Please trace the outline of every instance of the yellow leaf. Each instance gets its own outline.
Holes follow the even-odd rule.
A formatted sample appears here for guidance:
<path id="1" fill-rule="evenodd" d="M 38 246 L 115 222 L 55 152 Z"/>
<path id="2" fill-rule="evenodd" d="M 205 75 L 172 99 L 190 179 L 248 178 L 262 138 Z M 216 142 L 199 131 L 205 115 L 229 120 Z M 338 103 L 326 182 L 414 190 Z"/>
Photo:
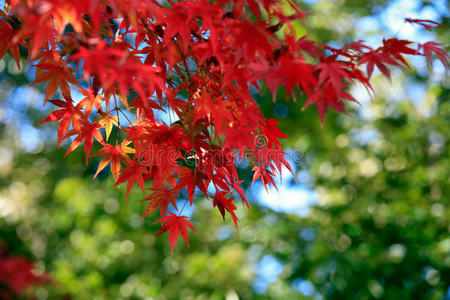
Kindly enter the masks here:
<path id="1" fill-rule="evenodd" d="M 114 125 L 119 126 L 118 121 L 118 117 L 116 116 L 112 116 L 108 113 L 105 113 L 96 121 L 105 128 L 106 134 L 106 141 L 108 140 L 112 130 L 113 126 Z"/>

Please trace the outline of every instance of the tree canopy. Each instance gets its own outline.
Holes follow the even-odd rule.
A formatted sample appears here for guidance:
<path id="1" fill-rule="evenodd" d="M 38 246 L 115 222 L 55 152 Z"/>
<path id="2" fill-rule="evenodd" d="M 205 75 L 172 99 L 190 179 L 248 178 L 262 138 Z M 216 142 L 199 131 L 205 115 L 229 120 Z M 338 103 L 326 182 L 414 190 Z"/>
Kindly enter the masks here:
<path id="1" fill-rule="evenodd" d="M 388 91 L 386 87 L 389 83 L 374 73 L 371 85 L 378 95 L 366 108 L 347 107 L 353 116 L 330 112 L 322 128 L 314 114 L 300 111 L 310 97 L 302 87 L 292 90 L 298 101 L 282 101 L 292 93 L 286 87 L 276 94 L 277 102 L 272 102 L 273 90 L 261 84 L 259 92 L 248 90 L 266 120 L 279 119 L 278 126 L 290 139 L 281 143 L 284 149 L 292 148 L 303 153 L 303 164 L 292 167 L 297 176 L 301 186 L 317 191 L 317 202 L 304 216 L 274 211 L 259 205 L 250 185 L 254 176 L 251 168 L 236 168 L 242 188 L 252 207 L 252 212 L 221 199 L 194 202 L 194 209 L 184 207 L 184 215 L 189 216 L 198 233 L 189 233 L 190 248 L 169 246 L 166 241 L 154 238 L 158 226 L 152 224 L 162 216 L 149 215 L 148 220 L 140 221 L 141 206 L 134 199 L 143 199 L 138 190 L 124 188 L 110 189 L 120 181 L 119 169 L 124 165 L 123 154 L 131 144 L 123 145 L 122 155 L 114 156 L 108 146 L 117 149 L 114 143 L 94 146 L 95 162 L 86 169 L 80 162 L 85 160 L 79 150 L 61 159 L 75 139 L 61 143 L 63 150 L 55 150 L 65 132 L 43 146 L 36 145 L 27 153 L 27 135 L 22 127 L 34 129 L 43 118 L 36 95 L 28 94 L 29 103 L 16 100 L 14 93 L 26 93 L 14 87 L 35 80 L 39 67 L 17 69 L 11 64 L 13 57 L 8 56 L 3 59 L 2 89 L 7 93 L 2 99 L 2 150 L 2 209 L 0 245 L 6 246 L 13 255 L 24 255 L 35 261 L 38 272 L 48 272 L 55 282 L 32 291 L 40 298 L 145 298 L 172 299 L 179 298 L 234 299 L 322 297 L 327 298 L 407 298 L 440 299 L 446 295 L 450 277 L 448 257 L 449 250 L 448 189 L 448 88 L 438 80 L 412 69 L 407 77 L 394 72 L 391 76 L 394 87 Z M 346 31 L 329 24 L 315 27 L 293 23 L 295 35 L 307 30 L 311 40 L 338 49 L 343 47 L 332 42 L 356 37 L 350 28 Z M 329 12 L 336 22 L 347 18 L 350 10 L 356 18 L 377 10 L 356 1 L 344 1 L 343 6 Z M 126 139 L 113 113 L 109 122 L 86 117 L 86 121 L 103 127 L 102 139 Z M 400 88 L 395 89 L 396 82 L 409 86 L 428 86 L 419 104 L 410 102 Z M 177 157 L 176 168 L 190 170 L 200 162 L 186 147 Z M 299 4 L 310 12 L 306 20 L 316 25 L 325 17 L 316 15 L 330 7 L 320 1 L 314 5 Z M 226 210 L 241 219 L 239 231 L 233 234 L 234 222 L 223 223 L 219 216 Z M 189 70 L 180 59 L 180 72 L 171 78 L 181 85 Z M 181 199 L 173 198 L 170 202 L 181 209 L 189 195 L 188 191 Z M 315 81 L 320 81 L 323 65 L 309 62 L 316 69 Z M 436 40 L 445 40 L 449 34 L 438 26 Z M 177 128 L 174 120 L 169 120 L 168 131 L 184 131 L 185 127 Z M 68 105 L 67 95 L 60 95 L 54 104 Z M 110 162 L 113 176 L 98 172 Z M 120 120 L 131 117 L 122 106 L 118 112 Z M 72 105 L 82 107 L 85 117 L 88 99 Z M 155 186 L 151 186 L 150 202 L 156 202 Z M 209 125 L 217 123 L 205 114 L 203 118 Z M 130 89 L 130 100 L 141 97 Z M 95 101 L 88 113 L 98 113 Z M 416 18 L 415 22 L 426 26 L 436 24 L 423 22 Z M 277 149 L 277 136 L 269 147 Z M 366 52 L 376 56 L 378 47 Z M 37 88 L 27 88 L 27 93 L 36 93 Z M 192 96 L 188 93 L 178 97 L 184 100 Z M 175 140 L 180 136 L 170 136 L 166 143 Z M 120 157 L 118 167 L 114 167 L 116 157 Z M 266 273 L 273 273 L 274 278 L 268 278 Z M 88 180 L 96 174 L 97 181 Z M 249 142 L 255 148 L 255 138 Z M 225 144 L 210 144 L 220 148 Z M 175 211 L 168 208 L 168 216 Z"/>

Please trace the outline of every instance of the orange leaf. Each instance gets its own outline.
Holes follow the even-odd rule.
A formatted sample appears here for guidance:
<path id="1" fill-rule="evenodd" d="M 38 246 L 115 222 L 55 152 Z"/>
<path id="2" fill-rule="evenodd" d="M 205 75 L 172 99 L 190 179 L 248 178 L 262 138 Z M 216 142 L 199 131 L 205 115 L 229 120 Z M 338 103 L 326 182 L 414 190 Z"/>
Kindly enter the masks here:
<path id="1" fill-rule="evenodd" d="M 127 146 L 131 142 L 125 141 L 119 145 L 113 146 L 106 143 L 103 148 L 96 152 L 93 156 L 104 155 L 100 163 L 94 176 L 94 178 L 111 162 L 111 171 L 113 175 L 116 182 L 118 181 L 120 171 L 121 167 L 121 161 L 128 162 L 130 159 L 126 153 L 134 153 L 135 150 Z"/>

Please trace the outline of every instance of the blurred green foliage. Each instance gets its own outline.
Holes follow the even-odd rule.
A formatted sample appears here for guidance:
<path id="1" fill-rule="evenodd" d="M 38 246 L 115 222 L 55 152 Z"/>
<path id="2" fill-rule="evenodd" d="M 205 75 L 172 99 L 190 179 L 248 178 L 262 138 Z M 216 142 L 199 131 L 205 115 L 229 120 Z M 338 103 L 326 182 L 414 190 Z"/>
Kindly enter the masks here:
<path id="1" fill-rule="evenodd" d="M 385 79 L 376 79 L 377 98 L 363 107 L 350 108 L 354 116 L 328 113 L 323 129 L 313 108 L 300 112 L 305 99 L 297 94 L 297 102 L 285 102 L 282 90 L 278 95 L 278 102 L 272 103 L 268 94 L 257 99 L 265 114 L 281 120 L 280 127 L 291 137 L 283 146 L 304 152 L 304 164 L 299 170 L 299 184 L 318 191 L 318 202 L 304 218 L 294 213 L 277 213 L 253 202 L 251 215 L 243 208 L 239 209 L 240 226 L 236 233 L 230 220 L 223 222 L 220 215 L 207 200 L 198 200 L 191 219 L 198 232 L 190 234 L 190 248 L 179 242 L 171 256 L 166 237 L 153 238 L 160 225 L 153 224 L 157 216 L 150 216 L 141 221 L 144 205 L 137 203 L 143 196 L 137 191 L 132 192 L 129 204 L 125 199 L 124 188 L 112 189 L 113 177 L 104 175 L 92 181 L 96 163 L 85 168 L 82 150 L 77 151 L 62 160 L 64 149 L 58 150 L 51 137 L 29 151 L 25 151 L 20 136 L 20 120 L 0 123 L 0 247 L 7 247 L 12 254 L 28 256 L 36 262 L 38 271 L 50 273 L 56 284 L 38 288 L 35 293 L 38 299 L 321 299 L 448 299 L 450 283 L 449 145 L 448 134 L 450 111 L 448 76 L 439 81 L 412 69 L 408 76 L 396 74 L 391 87 Z M 314 38 L 325 42 L 351 39 L 355 29 L 340 30 L 327 22 L 348 22 L 383 8 L 387 1 L 352 1 L 319 1 L 311 6 L 301 4 L 312 11 L 308 30 Z M 6 120 L 7 106 L 14 102 L 12 91 L 28 81 L 23 72 L 15 71 L 10 60 L 4 58 L 0 86 L 0 120 Z M 255 287 L 255 282 L 263 280 L 258 272 L 259 263 L 268 257 L 278 262 L 281 272 L 264 288 Z M 23 107 L 14 108 L 29 119 L 33 127 L 43 116 L 38 103 Z M 414 85 L 428 86 L 418 103 L 412 103 L 403 91 Z M 437 40 L 448 41 L 449 33 L 438 30 Z M 248 170 L 242 170 L 243 177 L 250 177 Z"/>

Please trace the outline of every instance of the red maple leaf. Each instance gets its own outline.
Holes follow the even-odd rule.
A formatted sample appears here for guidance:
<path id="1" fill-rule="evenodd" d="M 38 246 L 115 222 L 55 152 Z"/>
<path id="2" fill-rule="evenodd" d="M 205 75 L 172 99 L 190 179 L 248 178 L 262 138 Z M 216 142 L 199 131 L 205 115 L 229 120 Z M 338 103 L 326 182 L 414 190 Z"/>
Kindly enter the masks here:
<path id="1" fill-rule="evenodd" d="M 188 221 L 186 216 L 178 216 L 173 213 L 169 212 L 169 215 L 163 217 L 157 220 L 155 223 L 159 222 L 162 223 L 162 226 L 155 236 L 157 236 L 169 230 L 169 239 L 171 250 L 172 255 L 173 253 L 173 249 L 179 234 L 183 237 L 189 247 L 188 232 L 187 227 L 195 231 L 196 231 L 194 227 L 190 221 Z"/>
<path id="2" fill-rule="evenodd" d="M 408 47 L 412 42 L 405 40 L 401 40 L 394 38 L 390 38 L 392 39 L 383 40 L 383 46 L 376 49 L 362 54 L 359 59 L 359 63 L 362 64 L 367 63 L 367 77 L 369 80 L 371 76 L 374 69 L 374 65 L 390 80 L 390 72 L 387 65 L 396 66 L 402 66 L 408 67 L 409 65 L 404 58 L 402 54 L 417 55 L 420 53 L 413 48 Z"/>
<path id="3" fill-rule="evenodd" d="M 255 165 L 252 169 L 252 171 L 254 171 L 253 177 L 252 184 L 259 178 L 260 178 L 266 190 L 268 192 L 267 185 L 271 185 L 275 187 L 276 189 L 276 185 L 274 181 L 273 177 L 275 177 L 275 174 L 267 168 L 262 166 Z"/>
<path id="4" fill-rule="evenodd" d="M 77 80 L 73 74 L 74 70 L 66 66 L 61 62 L 58 64 L 45 63 L 34 65 L 39 70 L 44 70 L 47 72 L 37 72 L 36 78 L 30 85 L 44 82 L 49 81 L 46 88 L 46 96 L 45 100 L 50 99 L 56 92 L 59 87 L 64 97 L 70 97 L 70 89 L 69 82 L 79 87 L 81 87 Z"/>
<path id="5" fill-rule="evenodd" d="M 442 63 L 445 67 L 447 69 L 448 69 L 448 65 L 449 55 L 446 51 L 442 49 L 442 44 L 435 42 L 431 41 L 423 44 L 419 44 L 418 50 L 424 49 L 423 50 L 423 54 L 426 58 L 430 66 L 431 64 L 431 60 L 433 52 L 434 53 Z"/>
<path id="6" fill-rule="evenodd" d="M 366 63 L 367 65 L 366 64 L 367 77 L 370 79 L 374 70 L 374 66 L 375 66 L 381 71 L 383 75 L 390 79 L 390 72 L 387 66 L 386 67 L 386 62 L 388 61 L 393 63 L 396 64 L 395 61 L 390 60 L 386 59 L 386 55 L 384 53 L 380 53 L 377 51 L 370 51 L 366 53 L 365 53 L 361 56 L 360 63 L 362 64 Z"/>
<path id="7" fill-rule="evenodd" d="M 381 51 L 386 54 L 385 60 L 389 63 L 388 59 L 389 57 L 401 63 L 408 68 L 409 65 L 402 55 L 403 54 L 416 55 L 420 54 L 414 49 L 407 46 L 413 43 L 411 41 L 396 39 L 398 38 L 391 38 L 383 40 L 383 46 L 381 47 Z M 394 63 L 390 63 L 392 65 L 397 65 Z"/>
<path id="8" fill-rule="evenodd" d="M 11 55 L 14 59 L 16 62 L 18 68 L 20 69 L 20 50 L 19 43 L 17 42 L 13 42 L 14 38 L 14 31 L 10 24 L 4 20 L 0 18 L 0 58 L 2 58 L 7 52 L 9 50 Z"/>
<path id="9" fill-rule="evenodd" d="M 81 122 L 86 119 L 83 113 L 82 113 L 79 105 L 75 106 L 72 104 L 73 100 L 65 96 L 64 95 L 65 101 L 59 100 L 50 100 L 50 102 L 57 106 L 63 108 L 53 112 L 46 118 L 37 124 L 41 124 L 47 122 L 52 122 L 56 121 L 61 120 L 58 129 L 58 147 L 63 139 L 65 138 L 65 135 L 69 129 L 71 123 L 75 132 L 79 132 L 81 129 Z"/>
<path id="10" fill-rule="evenodd" d="M 244 181 L 240 180 L 235 182 L 234 181 L 233 186 L 234 188 L 237 192 L 241 198 L 243 203 L 244 204 L 246 205 L 250 212 L 251 212 L 249 204 L 247 200 L 246 199 L 245 194 L 241 187 L 239 185 Z"/>
<path id="11" fill-rule="evenodd" d="M 341 61 L 337 61 L 330 57 L 325 61 L 319 64 L 316 68 L 320 71 L 318 79 L 318 83 L 319 85 L 323 84 L 326 80 L 329 80 L 331 84 L 337 92 L 343 88 L 346 84 L 341 80 L 345 79 L 351 82 L 351 77 L 349 72 L 347 69 L 347 64 Z"/>
<path id="12" fill-rule="evenodd" d="M 279 141 L 277 140 L 288 138 L 287 134 L 286 136 L 276 125 L 280 122 L 274 119 L 268 119 L 266 120 L 267 124 L 267 128 L 263 128 L 264 136 L 267 140 L 267 142 L 269 146 L 273 144 L 277 149 L 281 149 L 281 146 Z"/>
<path id="13" fill-rule="evenodd" d="M 88 161 L 93 144 L 94 139 L 98 141 L 99 143 L 104 144 L 103 138 L 99 130 L 102 126 L 96 123 L 91 123 L 84 121 L 81 126 L 81 129 L 78 131 L 74 129 L 67 132 L 64 138 L 75 135 L 77 136 L 69 147 L 64 157 L 66 157 L 69 153 L 73 151 L 82 143 L 84 143 L 84 147 L 86 162 L 86 166 L 88 163 Z"/>
<path id="14" fill-rule="evenodd" d="M 225 220 L 225 210 L 229 212 L 232 217 L 233 220 L 237 230 L 238 226 L 238 219 L 234 212 L 237 208 L 233 203 L 233 198 L 229 198 L 225 197 L 228 193 L 229 192 L 222 191 L 218 191 L 212 196 L 213 198 L 213 206 L 218 208 L 224 220 Z"/>
<path id="15" fill-rule="evenodd" d="M 430 20 L 422 19 L 418 19 L 404 18 L 405 22 L 419 24 L 417 25 L 423 26 L 426 30 L 431 31 L 433 25 L 436 26 L 446 29 L 446 26 L 437 22 Z"/>
<path id="16" fill-rule="evenodd" d="M 167 213 L 169 203 L 173 205 L 175 209 L 177 209 L 176 200 L 175 198 L 178 193 L 178 191 L 174 189 L 169 189 L 164 186 L 154 187 L 148 189 L 152 191 L 152 193 L 141 201 L 142 202 L 150 201 L 142 217 L 142 219 L 147 215 L 153 212 L 159 207 L 161 216 L 163 216 Z"/>
<path id="17" fill-rule="evenodd" d="M 127 192 L 126 197 L 128 202 L 130 192 L 132 187 L 136 183 L 139 188 L 145 193 L 144 184 L 147 176 L 148 178 L 149 173 L 146 167 L 133 160 L 134 161 L 130 161 L 128 166 L 120 171 L 120 175 L 116 182 L 114 186 L 117 186 L 122 183 L 127 182 Z"/>
<path id="18" fill-rule="evenodd" d="M 280 76 L 285 77 L 284 85 L 286 89 L 287 93 L 291 93 L 292 89 L 296 86 L 300 86 L 308 95 L 317 85 L 317 82 L 313 74 L 314 69 L 312 65 L 306 62 L 302 59 L 297 59 L 293 60 L 288 55 L 287 57 L 283 56 L 283 57 L 279 59 L 280 65 Z M 277 89 L 271 88 L 272 94 Z M 269 89 L 272 84 L 273 83 L 269 83 L 268 85 Z"/>
<path id="19" fill-rule="evenodd" d="M 95 1 L 91 0 L 67 1 L 7 1 L 7 10 L 0 12 L 0 57 L 9 51 L 19 65 L 21 52 L 28 52 L 28 59 L 36 68 L 36 83 L 46 83 L 44 104 L 60 89 L 66 100 L 50 100 L 59 108 L 40 123 L 59 120 L 58 145 L 65 138 L 74 136 L 66 155 L 83 143 L 87 164 L 95 139 L 103 146 L 95 155 L 103 155 L 96 174 L 110 163 L 116 185 L 127 182 L 127 201 L 132 187 L 136 185 L 145 192 L 145 184 L 149 185 L 151 193 L 141 201 L 149 201 L 144 216 L 159 208 L 163 225 L 160 234 L 168 230 L 172 248 L 180 231 L 187 241 L 187 220 L 170 213 L 166 216 L 170 203 L 176 208 L 178 194 L 186 189 L 188 202 L 192 205 L 196 191 L 212 199 L 224 218 L 227 210 L 237 226 L 233 193 L 240 195 L 244 203 L 248 206 L 235 163 L 237 159 L 249 158 L 254 166 L 253 182 L 260 178 L 265 188 L 276 183 L 285 167 L 294 173 L 286 159 L 279 140 L 286 137 L 277 127 L 277 121 L 264 117 L 256 93 L 262 94 L 264 82 L 275 100 L 280 87 L 294 98 L 298 88 L 308 96 L 305 106 L 316 104 L 322 124 L 328 108 L 345 113 L 345 101 L 356 101 L 347 90 L 356 82 L 362 83 L 369 93 L 373 91 L 369 80 L 376 67 L 385 77 L 390 77 L 390 67 L 408 67 L 406 55 L 423 55 L 430 64 L 434 54 L 448 68 L 448 55 L 441 44 L 431 41 L 413 49 L 410 42 L 396 38 L 384 39 L 381 47 L 373 49 L 358 41 L 337 48 L 297 36 L 296 22 L 304 18 L 306 14 L 290 0 L 285 3 L 275 0 L 169 1 L 163 5 L 154 0 Z M 428 29 L 441 25 L 437 22 L 419 19 L 405 19 Z M 84 97 L 77 105 L 69 95 L 75 84 Z M 116 145 L 106 144 L 115 124 L 117 131 Z M 217 191 L 213 196 L 207 191 L 211 182 Z M 110 20 L 121 19 L 118 29 Z M 106 140 L 102 137 L 101 128 L 105 130 Z M 367 74 L 360 70 L 365 63 Z M 132 160 L 126 155 L 134 152 Z"/>
<path id="20" fill-rule="evenodd" d="M 331 82 L 327 81 L 322 87 L 322 89 L 316 91 L 313 95 L 309 97 L 302 109 L 306 109 L 310 104 L 316 104 L 320 119 L 323 125 L 325 116 L 329 106 L 330 106 L 335 110 L 339 112 L 346 112 L 345 106 L 342 100 L 344 100 L 358 103 L 356 99 L 350 94 L 344 90 L 337 91 Z"/>
<path id="21" fill-rule="evenodd" d="M 177 189 L 180 190 L 185 187 L 187 192 L 190 203 L 192 203 L 194 196 L 195 188 L 198 187 L 203 194 L 207 195 L 207 188 L 210 181 L 209 177 L 202 172 L 196 169 L 194 171 L 188 168 L 182 168 L 178 173 L 181 179 L 177 183 Z"/>

